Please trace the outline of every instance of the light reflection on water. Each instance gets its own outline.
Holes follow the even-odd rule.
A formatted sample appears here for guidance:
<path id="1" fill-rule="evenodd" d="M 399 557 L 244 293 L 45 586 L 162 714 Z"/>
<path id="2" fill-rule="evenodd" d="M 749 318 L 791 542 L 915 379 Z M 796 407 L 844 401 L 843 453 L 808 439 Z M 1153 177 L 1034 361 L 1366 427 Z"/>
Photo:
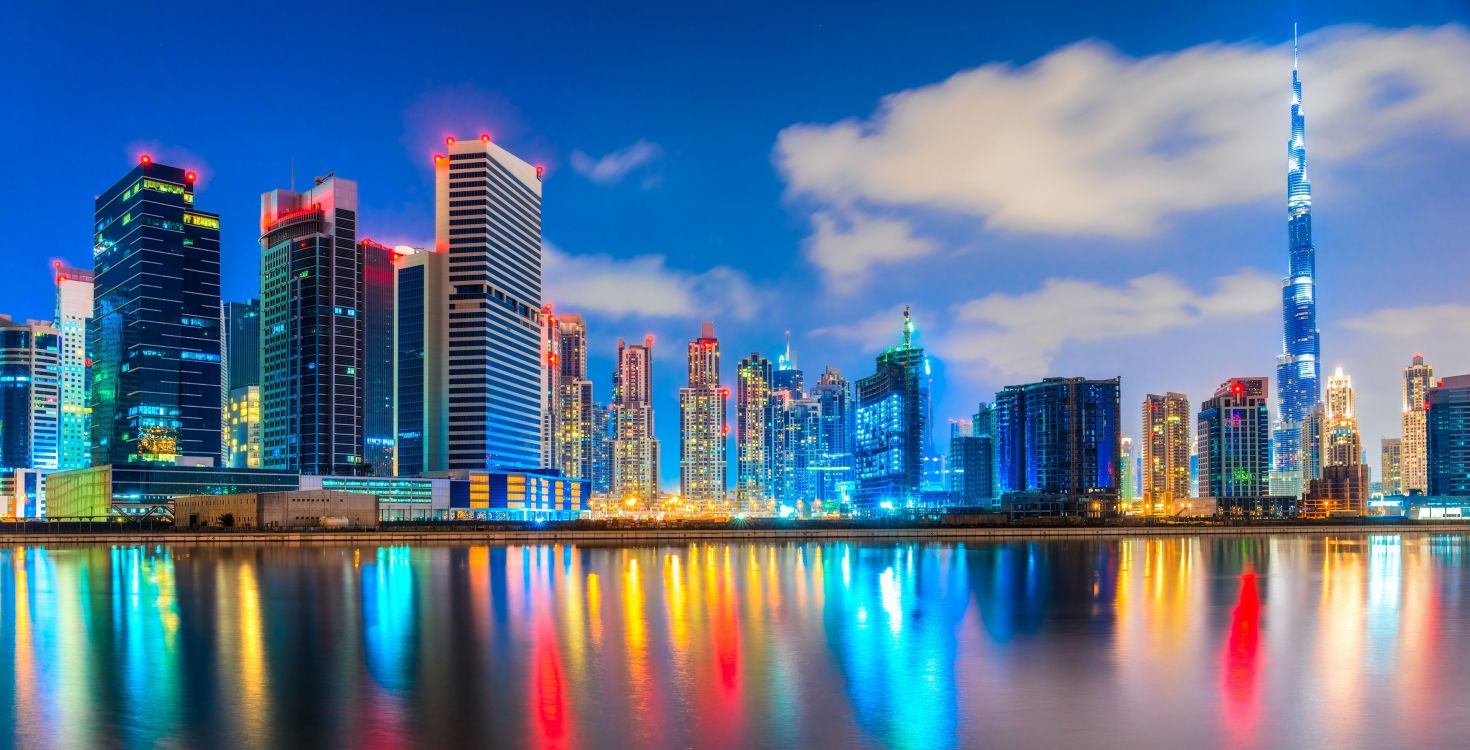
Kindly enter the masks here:
<path id="1" fill-rule="evenodd" d="M 1458 744 L 1470 727 L 1470 710 L 1460 708 L 1470 683 L 1464 536 L 1385 534 L 973 543 L 693 543 L 675 546 L 170 547 L 116 546 L 0 548 L 0 659 L 14 679 L 0 682 L 0 727 L 21 747 L 645 746 L 649 747 L 1256 746 Z"/>

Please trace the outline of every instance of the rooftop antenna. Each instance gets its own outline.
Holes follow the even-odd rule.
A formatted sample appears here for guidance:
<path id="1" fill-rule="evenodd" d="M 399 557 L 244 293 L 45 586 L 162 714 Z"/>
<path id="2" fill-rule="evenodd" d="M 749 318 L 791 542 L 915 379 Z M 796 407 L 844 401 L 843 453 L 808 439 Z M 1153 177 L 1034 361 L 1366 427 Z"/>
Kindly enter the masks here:
<path id="1" fill-rule="evenodd" d="M 911 347 L 911 337 L 913 328 L 909 305 L 906 304 L 903 315 L 904 319 L 903 334 L 903 347 L 906 349 Z"/>
<path id="2" fill-rule="evenodd" d="M 1298 68 L 1299 58 L 1298 25 L 1298 24 L 1294 21 L 1293 28 L 1293 69 L 1295 72 Z"/>

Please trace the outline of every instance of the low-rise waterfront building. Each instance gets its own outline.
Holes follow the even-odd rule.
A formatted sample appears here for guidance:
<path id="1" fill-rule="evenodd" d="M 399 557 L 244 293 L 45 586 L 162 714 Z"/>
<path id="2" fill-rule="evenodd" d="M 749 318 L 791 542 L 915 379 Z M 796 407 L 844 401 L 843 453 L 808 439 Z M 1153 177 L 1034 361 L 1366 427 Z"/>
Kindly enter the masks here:
<path id="1" fill-rule="evenodd" d="M 47 480 L 48 517 L 56 519 L 84 519 L 123 516 L 166 515 L 172 511 L 173 501 L 179 497 L 194 495 L 210 495 L 297 490 L 299 485 L 298 473 L 287 470 L 257 469 L 223 469 L 214 467 L 161 464 L 104 465 L 52 473 Z"/>
<path id="2" fill-rule="evenodd" d="M 369 529 L 376 528 L 379 518 L 377 497 L 371 494 L 323 490 L 294 490 L 278 492 L 257 492 L 214 495 L 192 495 L 174 498 L 175 526 L 182 528 L 201 528 L 218 527 L 265 530 L 285 530 L 311 528 L 338 528 Z"/>

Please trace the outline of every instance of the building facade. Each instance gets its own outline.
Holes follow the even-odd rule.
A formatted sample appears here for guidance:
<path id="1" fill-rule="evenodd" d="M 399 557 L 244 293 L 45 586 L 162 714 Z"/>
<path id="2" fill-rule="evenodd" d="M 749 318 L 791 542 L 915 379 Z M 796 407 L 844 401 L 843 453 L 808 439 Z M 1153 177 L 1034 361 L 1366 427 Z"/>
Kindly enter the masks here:
<path id="1" fill-rule="evenodd" d="M 364 473 L 376 476 L 392 476 L 395 472 L 395 364 L 394 360 L 395 280 L 396 250 L 370 240 L 364 240 L 358 245 L 363 267 L 363 304 L 361 313 L 363 336 L 363 450 Z"/>
<path id="2" fill-rule="evenodd" d="M 55 267 L 56 296 L 54 325 L 59 335 L 59 437 L 58 468 L 65 470 L 89 466 L 91 461 L 89 392 L 91 375 L 86 340 L 87 327 L 93 313 L 93 272 L 63 266 L 58 263 Z"/>
<path id="3" fill-rule="evenodd" d="M 739 362 L 737 368 L 736 442 L 737 464 L 736 505 L 739 512 L 754 512 L 765 508 L 773 496 L 771 431 L 769 422 L 773 385 L 773 370 L 771 362 L 757 353 L 752 353 Z"/>
<path id="4" fill-rule="evenodd" d="M 1000 452 L 998 482 L 1003 506 L 1012 514 L 1083 515 L 1104 516 L 1118 513 L 1121 452 L 1120 379 L 1047 378 L 1037 383 L 1005 387 L 995 395 L 995 446 Z"/>
<path id="5" fill-rule="evenodd" d="M 857 381 L 854 449 L 856 482 L 855 513 L 868 514 L 919 505 L 923 479 L 923 461 L 926 430 L 927 402 L 923 348 L 913 344 L 913 320 L 905 307 L 901 344 L 886 350 L 876 358 L 876 372 Z"/>
<path id="6" fill-rule="evenodd" d="M 599 407 L 594 400 L 594 392 L 587 368 L 587 333 L 585 320 L 579 314 L 569 313 L 558 317 L 555 349 L 557 378 L 555 399 L 553 407 L 556 413 L 555 432 L 557 466 L 564 476 L 592 480 L 596 472 L 595 466 L 598 438 L 596 413 Z"/>
<path id="7" fill-rule="evenodd" d="M 1163 395 L 1147 394 L 1142 405 L 1143 448 L 1142 455 L 1143 474 L 1142 481 L 1143 510 L 1146 514 L 1171 513 L 1171 506 L 1177 501 L 1190 497 L 1191 412 L 1187 396 L 1181 393 L 1169 392 Z"/>
<path id="8" fill-rule="evenodd" d="M 403 477 L 448 471 L 447 328 L 446 284 L 447 254 L 400 247 L 394 265 L 395 280 L 394 343 L 395 473 Z"/>
<path id="9" fill-rule="evenodd" d="M 1283 280 L 1284 346 L 1277 364 L 1278 392 L 1277 420 L 1272 441 L 1272 495 L 1299 496 L 1303 488 L 1301 422 L 1320 401 L 1320 336 L 1316 322 L 1315 253 L 1311 222 L 1311 185 L 1307 174 L 1304 118 L 1302 106 L 1302 86 L 1294 47 L 1290 117 L 1290 135 L 1287 145 L 1288 166 L 1287 185 L 1287 217 L 1289 261 L 1288 274 Z"/>
<path id="10" fill-rule="evenodd" d="M 222 380 L 221 370 L 219 216 L 196 208 L 193 172 L 155 162 L 145 155 L 138 165 L 95 199 L 94 304 L 86 341 L 92 361 L 91 403 L 92 465 L 149 462 L 170 463 L 182 457 L 219 462 L 221 454 Z"/>
<path id="11" fill-rule="evenodd" d="M 224 452 L 223 467 L 236 469 L 260 467 L 260 424 L 260 385 L 245 385 L 231 391 L 225 419 Z"/>
<path id="12" fill-rule="evenodd" d="M 829 366 L 825 368 L 817 383 L 808 389 L 810 397 L 819 403 L 821 414 L 821 428 L 820 445 L 821 455 L 820 495 L 826 512 L 836 512 L 848 509 L 854 492 L 854 449 L 855 413 L 851 385 L 837 368 Z"/>
<path id="13" fill-rule="evenodd" d="M 720 384 L 720 348 L 711 323 L 705 322 L 698 338 L 689 342 L 687 349 L 687 385 L 680 389 L 680 457 L 681 494 L 685 501 L 707 508 L 722 508 L 728 492 L 727 460 L 729 424 L 727 414 L 728 390 Z"/>
<path id="14" fill-rule="evenodd" d="M 543 354 L 541 344 L 541 218 L 542 172 L 497 145 L 487 135 L 475 140 L 446 139 L 447 156 L 436 156 L 436 251 L 448 253 L 448 465 L 450 469 L 531 468 L 541 464 Z"/>
<path id="15" fill-rule="evenodd" d="M 654 430 L 654 410 L 652 404 L 652 357 L 653 337 L 648 336 L 642 344 L 629 345 L 623 339 L 618 340 L 617 366 L 614 373 L 612 410 L 615 435 L 612 446 L 612 495 L 623 502 L 632 498 L 636 504 L 647 505 L 657 501 L 659 492 L 659 443 Z"/>
<path id="16" fill-rule="evenodd" d="M 1268 379 L 1263 377 L 1240 377 L 1225 382 L 1201 406 L 1197 426 L 1197 446 L 1200 497 L 1228 500 L 1263 498 L 1271 495 L 1271 430 L 1268 400 Z"/>
<path id="17" fill-rule="evenodd" d="M 1432 496 L 1470 497 L 1470 375 L 1461 375 L 1442 379 L 1429 389 L 1426 397 L 1427 493 Z"/>
<path id="18" fill-rule="evenodd" d="M 1398 438 L 1382 438 L 1381 443 L 1381 491 L 1384 496 L 1394 496 L 1404 494 L 1401 479 L 1402 453 L 1402 440 Z"/>
<path id="19" fill-rule="evenodd" d="M 328 175 L 303 193 L 279 188 L 261 196 L 261 462 L 264 467 L 316 474 L 365 474 L 363 447 L 364 398 L 363 265 L 356 238 L 357 186 L 351 181 Z"/>
<path id="20" fill-rule="evenodd" d="M 981 436 L 961 434 L 951 437 L 949 454 L 950 468 L 950 486 L 953 504 L 962 507 L 987 507 L 995 504 L 996 499 L 993 494 L 992 463 L 992 440 L 989 435 Z"/>
<path id="21" fill-rule="evenodd" d="M 1401 394 L 1403 409 L 1401 419 L 1401 487 L 1405 494 L 1415 491 L 1423 493 L 1428 491 L 1427 436 L 1427 394 L 1434 382 L 1433 367 L 1425 362 L 1423 356 L 1416 353 L 1410 365 L 1404 368 Z"/>
<path id="22" fill-rule="evenodd" d="M 49 322 L 32 321 L 18 322 L 0 314 L 0 516 L 12 518 L 39 517 L 45 514 L 44 486 L 45 474 L 58 469 L 60 452 L 61 333 Z"/>

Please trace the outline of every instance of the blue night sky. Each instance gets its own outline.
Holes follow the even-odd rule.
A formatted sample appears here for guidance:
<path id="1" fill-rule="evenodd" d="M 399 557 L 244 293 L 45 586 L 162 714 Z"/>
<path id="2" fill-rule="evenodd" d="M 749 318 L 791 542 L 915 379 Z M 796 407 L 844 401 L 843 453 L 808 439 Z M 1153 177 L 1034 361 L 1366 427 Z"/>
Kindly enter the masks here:
<path id="1" fill-rule="evenodd" d="M 597 398 L 606 399 L 616 338 L 656 334 L 656 407 L 666 488 L 677 488 L 677 389 L 684 376 L 684 343 L 710 318 L 722 340 L 727 380 L 743 353 L 777 354 L 787 328 L 809 381 L 830 363 L 855 380 L 899 334 L 901 306 L 911 304 L 935 370 L 937 437 L 1000 386 L 1048 375 L 1124 376 L 1125 434 L 1138 434 L 1138 404 L 1145 392 L 1184 391 L 1195 405 L 1228 376 L 1272 375 L 1280 345 L 1279 278 L 1286 265 L 1284 193 L 1292 18 L 1300 19 L 1309 168 L 1313 183 L 1324 371 L 1340 364 L 1353 376 L 1375 478 L 1378 438 L 1398 435 L 1400 368 L 1421 350 L 1440 376 L 1470 371 L 1466 244 L 1470 228 L 1470 6 L 1453 0 L 1287 3 L 1012 3 L 646 4 L 564 3 L 462 4 L 438 11 L 419 3 L 248 5 L 231 11 L 212 3 L 7 4 L 0 40 L 7 105 L 0 132 L 10 149 L 4 185 L 13 269 L 0 313 L 50 318 L 50 260 L 89 266 L 92 200 L 145 153 L 200 172 L 199 206 L 223 215 L 225 299 L 255 296 L 259 193 L 328 171 L 360 183 L 360 234 L 391 244 L 432 241 L 431 155 L 446 136 L 491 133 L 500 144 L 547 169 L 544 205 L 548 302 L 589 318 Z"/>

